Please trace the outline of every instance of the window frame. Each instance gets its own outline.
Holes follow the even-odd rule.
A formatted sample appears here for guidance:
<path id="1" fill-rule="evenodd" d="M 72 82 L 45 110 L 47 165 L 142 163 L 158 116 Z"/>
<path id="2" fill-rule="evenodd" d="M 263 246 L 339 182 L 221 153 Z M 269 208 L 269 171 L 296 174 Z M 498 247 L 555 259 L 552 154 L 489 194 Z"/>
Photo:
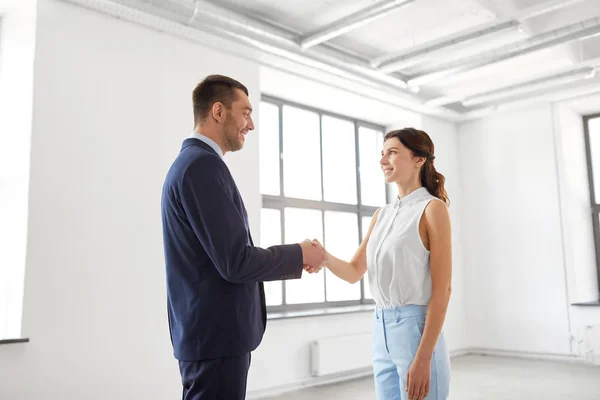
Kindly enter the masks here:
<path id="1" fill-rule="evenodd" d="M 325 211 L 338 211 L 356 214 L 358 227 L 359 244 L 363 236 L 362 223 L 362 217 L 371 217 L 379 207 L 363 205 L 361 195 L 359 133 L 360 127 L 380 131 L 385 135 L 385 127 L 377 124 L 304 105 L 263 94 L 260 103 L 268 103 L 278 107 L 279 119 L 279 196 L 262 194 L 262 204 L 261 209 L 274 209 L 280 211 L 280 225 L 282 242 L 285 242 L 285 208 L 289 207 L 305 209 L 318 210 L 322 212 L 323 224 L 323 235 L 325 239 Z M 289 106 L 316 113 L 319 117 L 320 158 L 321 164 L 321 195 L 324 200 L 323 161 L 323 131 L 322 117 L 327 116 L 344 120 L 353 123 L 354 127 L 356 169 L 357 205 L 315 200 L 301 199 L 284 196 L 283 119 L 283 106 Z M 344 307 L 371 305 L 375 304 L 373 300 L 365 297 L 365 282 L 363 277 L 360 282 L 360 291 L 361 295 L 359 300 L 333 301 L 327 301 L 327 275 L 328 271 L 324 269 L 319 273 L 325 273 L 324 282 L 325 302 L 293 304 L 286 304 L 286 281 L 282 280 L 282 304 L 266 306 L 269 313 L 282 313 L 298 311 L 319 310 Z M 384 182 L 386 204 L 389 198 L 389 187 Z"/>
<path id="2" fill-rule="evenodd" d="M 600 114 L 595 114 L 591 115 L 583 116 L 584 128 L 585 146 L 587 167 L 588 171 L 588 177 L 593 228 L 596 259 L 596 264 L 599 288 L 600 286 L 600 206 L 600 199 L 595 199 L 594 174 L 592 160 L 590 137 L 590 121 L 596 119 L 600 120 Z"/>

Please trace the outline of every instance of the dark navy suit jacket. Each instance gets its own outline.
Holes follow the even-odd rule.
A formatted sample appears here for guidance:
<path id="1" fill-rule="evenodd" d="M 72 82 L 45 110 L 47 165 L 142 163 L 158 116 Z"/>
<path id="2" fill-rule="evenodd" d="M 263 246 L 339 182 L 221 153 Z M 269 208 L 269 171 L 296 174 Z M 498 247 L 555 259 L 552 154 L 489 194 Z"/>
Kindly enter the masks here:
<path id="1" fill-rule="evenodd" d="M 240 194 L 227 166 L 219 155 L 207 144 L 195 138 L 185 139 L 180 153 L 169 170 L 163 187 L 162 200 L 162 216 L 167 285 L 167 296 L 169 325 L 175 358 L 182 361 L 194 361 L 241 355 L 252 351 L 260 344 L 266 325 L 266 311 L 263 281 L 300 278 L 302 271 L 302 251 L 298 244 L 275 246 L 265 249 L 254 247 L 249 231 L 247 213 Z"/>

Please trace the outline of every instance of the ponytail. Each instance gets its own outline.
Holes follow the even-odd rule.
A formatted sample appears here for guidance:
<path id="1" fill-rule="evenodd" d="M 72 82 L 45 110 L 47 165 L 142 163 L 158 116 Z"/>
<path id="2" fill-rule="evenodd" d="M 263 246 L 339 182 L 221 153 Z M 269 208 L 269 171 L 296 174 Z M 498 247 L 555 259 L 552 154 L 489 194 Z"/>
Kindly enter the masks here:
<path id="1" fill-rule="evenodd" d="M 449 205 L 448 195 L 445 188 L 445 176 L 438 172 L 437 171 L 433 163 L 434 155 L 427 157 L 427 158 L 421 169 L 420 175 L 421 183 L 428 191 L 431 194 L 441 200 L 448 205 Z"/>

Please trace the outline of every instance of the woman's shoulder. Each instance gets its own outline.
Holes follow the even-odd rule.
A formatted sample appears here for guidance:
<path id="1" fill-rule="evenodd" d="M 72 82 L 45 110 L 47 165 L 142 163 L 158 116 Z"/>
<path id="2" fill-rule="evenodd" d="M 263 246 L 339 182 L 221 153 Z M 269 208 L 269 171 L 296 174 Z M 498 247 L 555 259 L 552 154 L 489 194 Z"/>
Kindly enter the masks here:
<path id="1" fill-rule="evenodd" d="M 449 217 L 449 212 L 447 204 L 443 201 L 435 196 L 431 196 L 431 198 L 427 200 L 427 203 L 424 210 L 424 219 L 428 222 L 444 220 Z"/>

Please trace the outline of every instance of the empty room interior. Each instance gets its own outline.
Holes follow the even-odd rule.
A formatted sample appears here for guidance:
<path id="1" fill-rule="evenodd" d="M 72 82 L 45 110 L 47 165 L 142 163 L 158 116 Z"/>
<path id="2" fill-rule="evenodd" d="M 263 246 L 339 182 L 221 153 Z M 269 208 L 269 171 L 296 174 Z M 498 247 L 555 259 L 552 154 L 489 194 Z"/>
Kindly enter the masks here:
<path id="1" fill-rule="evenodd" d="M 172 329 L 180 322 L 170 302 L 175 296 L 207 300 L 182 304 L 192 316 L 197 306 L 219 323 L 199 322 L 198 334 L 218 337 L 232 319 L 240 323 L 247 315 L 218 314 L 242 284 L 264 292 L 265 333 L 251 355 L 245 391 L 245 399 L 354 399 L 359 400 L 408 399 L 406 370 L 397 369 L 397 395 L 382 391 L 374 353 L 410 338 L 381 326 L 380 317 L 415 306 L 428 310 L 424 327 L 413 324 L 419 351 L 408 358 L 411 376 L 426 356 L 429 341 L 448 356 L 449 376 L 433 371 L 427 400 L 565 399 L 600 400 L 600 0 L 0 0 L 0 400 L 210 399 L 188 395 Z M 242 148 L 211 159 L 225 164 L 247 213 L 213 200 L 200 225 L 219 213 L 228 217 L 214 225 L 225 242 L 234 234 L 229 221 L 245 221 L 249 241 L 244 250 L 271 257 L 281 248 L 324 253 L 322 268 L 314 274 L 303 260 L 300 278 L 254 279 L 245 284 L 216 275 L 221 269 L 208 246 L 222 246 L 200 227 L 196 245 L 206 256 L 196 270 L 210 268 L 218 283 L 186 282 L 188 293 L 173 284 L 164 217 L 166 177 L 175 161 L 208 125 L 227 130 L 213 101 L 205 124 L 196 124 L 193 88 L 212 74 L 229 77 L 244 84 L 253 113 L 246 115 Z M 448 251 L 442 251 L 431 205 L 443 203 L 423 179 L 428 164 L 445 177 L 446 206 L 434 208 L 449 217 Z M 392 176 L 415 176 L 419 193 L 434 199 L 412 221 L 415 195 Z M 428 136 L 434 145 L 423 154 L 389 133 L 402 131 Z M 331 255 L 364 269 L 352 284 L 334 274 Z M 441 270 L 451 273 L 445 304 L 439 297 Z M 176 221 L 194 232 L 185 200 Z M 412 167 L 403 169 L 390 143 L 398 143 Z M 426 303 L 410 300 L 418 290 L 433 291 Z M 408 250 L 409 236 L 418 242 L 423 260 Z M 248 334 L 243 329 L 224 348 L 235 348 Z M 387 302 L 385 293 L 400 293 L 401 304 Z M 214 199 L 214 190 L 195 192 L 197 197 Z M 424 289 L 409 286 L 423 274 Z M 449 395 L 442 395 L 444 378 L 449 384 Z M 224 115 L 236 109 L 224 102 Z M 422 241 L 425 224 L 429 245 Z"/>

